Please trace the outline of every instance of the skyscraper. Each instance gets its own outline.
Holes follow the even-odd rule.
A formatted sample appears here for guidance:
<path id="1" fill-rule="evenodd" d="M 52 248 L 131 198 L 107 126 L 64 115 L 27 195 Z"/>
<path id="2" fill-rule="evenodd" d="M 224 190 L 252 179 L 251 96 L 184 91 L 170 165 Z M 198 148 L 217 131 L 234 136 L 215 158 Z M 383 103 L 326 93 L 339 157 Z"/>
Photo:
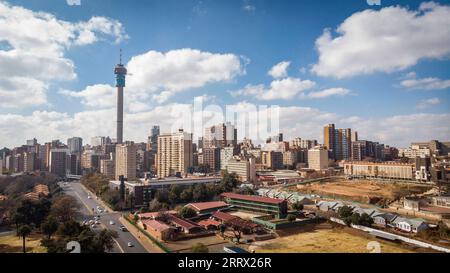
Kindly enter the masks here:
<path id="1" fill-rule="evenodd" d="M 233 146 L 237 146 L 237 129 L 230 123 L 223 124 L 223 123 L 205 129 L 203 143 L 203 148 L 217 147 L 221 148 L 226 147 L 231 145 Z"/>
<path id="2" fill-rule="evenodd" d="M 123 144 L 118 144 L 116 147 L 115 173 L 116 180 L 119 180 L 120 176 L 124 176 L 127 180 L 132 180 L 136 178 L 136 160 L 137 146 L 132 142 L 128 142 Z"/>
<path id="3" fill-rule="evenodd" d="M 177 175 L 178 174 L 183 175 L 187 173 L 193 162 L 192 141 L 192 135 L 181 130 L 177 133 L 167 134 L 163 134 L 158 137 L 157 167 L 157 173 L 159 178 L 163 178 Z"/>
<path id="4" fill-rule="evenodd" d="M 351 158 L 351 154 L 352 146 L 351 148 L 352 136 L 352 130 L 348 128 L 349 129 L 336 129 L 334 124 L 330 124 L 324 127 L 324 146 L 329 152 L 330 157 L 336 160 L 347 160 Z M 357 137 L 354 134 L 353 137 Z"/>
<path id="5" fill-rule="evenodd" d="M 116 65 L 114 72 L 116 76 L 117 98 L 117 140 L 116 138 L 117 144 L 122 144 L 123 142 L 123 100 L 125 83 L 127 72 L 127 70 L 122 63 L 122 51 L 120 54 L 120 63 Z"/>
<path id="6" fill-rule="evenodd" d="M 72 137 L 74 138 L 70 138 L 67 140 L 69 151 L 70 153 L 79 156 L 81 155 L 83 144 L 82 138 L 78 137 Z"/>

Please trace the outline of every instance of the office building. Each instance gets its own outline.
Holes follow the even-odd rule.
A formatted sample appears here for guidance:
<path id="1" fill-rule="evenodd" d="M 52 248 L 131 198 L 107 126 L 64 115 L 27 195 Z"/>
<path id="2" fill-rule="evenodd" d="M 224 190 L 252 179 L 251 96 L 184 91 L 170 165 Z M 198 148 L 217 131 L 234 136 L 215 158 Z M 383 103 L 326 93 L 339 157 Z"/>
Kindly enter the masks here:
<path id="1" fill-rule="evenodd" d="M 111 159 L 102 159 L 100 162 L 100 172 L 106 177 L 110 179 L 115 179 L 115 162 Z"/>
<path id="2" fill-rule="evenodd" d="M 263 164 L 265 168 L 275 170 L 284 169 L 283 162 L 283 154 L 282 152 L 272 151 L 263 151 L 261 154 L 261 164 Z"/>
<path id="3" fill-rule="evenodd" d="M 236 148 L 231 146 L 230 147 L 226 147 L 221 149 L 220 152 L 220 169 L 222 170 L 226 170 L 228 162 L 228 161 L 232 159 L 235 154 Z"/>
<path id="4" fill-rule="evenodd" d="M 228 162 L 226 166 L 226 169 L 228 173 L 234 173 L 236 174 L 239 181 L 245 183 L 245 182 L 252 183 L 256 181 L 256 174 L 255 159 L 251 158 L 247 159 L 232 158 Z"/>
<path id="5" fill-rule="evenodd" d="M 279 218 L 284 218 L 287 214 L 287 201 L 282 199 L 277 199 L 265 197 L 257 196 L 244 195 L 233 193 L 224 193 L 220 196 L 226 203 L 232 206 L 237 209 L 242 210 L 265 214 L 270 214 L 275 216 Z"/>

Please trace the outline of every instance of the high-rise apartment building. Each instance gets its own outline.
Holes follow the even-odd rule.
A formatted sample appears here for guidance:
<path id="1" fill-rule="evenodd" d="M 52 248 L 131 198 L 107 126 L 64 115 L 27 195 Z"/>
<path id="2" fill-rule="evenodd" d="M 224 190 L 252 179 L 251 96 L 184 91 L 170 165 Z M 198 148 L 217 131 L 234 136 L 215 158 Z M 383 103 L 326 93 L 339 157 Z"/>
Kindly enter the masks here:
<path id="1" fill-rule="evenodd" d="M 122 176 L 130 181 L 136 178 L 136 163 L 137 149 L 136 145 L 132 142 L 128 142 L 123 144 L 117 144 L 116 148 L 115 173 L 115 177 L 118 181 L 121 175 Z"/>
<path id="2" fill-rule="evenodd" d="M 157 173 L 159 178 L 162 178 L 179 175 L 184 175 L 187 173 L 193 162 L 192 139 L 192 134 L 180 130 L 178 133 L 163 134 L 158 137 L 157 168 Z"/>
<path id="3" fill-rule="evenodd" d="M 221 148 L 212 147 L 210 148 L 204 148 L 202 149 L 203 159 L 203 163 L 204 165 L 208 165 L 210 169 L 210 171 L 218 171 L 220 168 L 220 162 Z"/>
<path id="4" fill-rule="evenodd" d="M 328 154 L 328 150 L 321 146 L 318 146 L 308 151 L 308 164 L 310 169 L 313 169 L 318 171 L 327 169 L 329 165 L 328 159 L 329 160 Z"/>
<path id="5" fill-rule="evenodd" d="M 324 146 L 329 152 L 330 157 L 336 160 L 350 160 L 352 153 L 352 147 L 351 145 L 352 141 L 352 130 L 348 128 L 349 129 L 336 129 L 334 124 L 330 124 L 324 127 Z M 355 138 L 357 138 L 357 134 L 353 136 Z"/>
<path id="6" fill-rule="evenodd" d="M 203 148 L 217 147 L 220 148 L 226 147 L 231 145 L 233 146 L 237 146 L 237 129 L 230 123 L 223 124 L 223 123 L 205 129 L 203 141 Z"/>
<path id="7" fill-rule="evenodd" d="M 226 170 L 227 165 L 228 161 L 232 159 L 235 154 L 236 148 L 234 147 L 225 147 L 220 150 L 220 169 L 222 170 Z"/>
<path id="8" fill-rule="evenodd" d="M 111 159 L 102 159 L 100 163 L 100 172 L 106 177 L 110 179 L 114 179 L 115 177 L 115 162 Z"/>
<path id="9" fill-rule="evenodd" d="M 52 149 L 50 150 L 49 163 L 49 170 L 50 172 L 59 176 L 62 177 L 66 176 L 66 171 L 67 167 L 66 165 L 67 161 L 66 157 L 69 153 L 69 149 L 61 149 L 55 148 L 57 149 Z"/>

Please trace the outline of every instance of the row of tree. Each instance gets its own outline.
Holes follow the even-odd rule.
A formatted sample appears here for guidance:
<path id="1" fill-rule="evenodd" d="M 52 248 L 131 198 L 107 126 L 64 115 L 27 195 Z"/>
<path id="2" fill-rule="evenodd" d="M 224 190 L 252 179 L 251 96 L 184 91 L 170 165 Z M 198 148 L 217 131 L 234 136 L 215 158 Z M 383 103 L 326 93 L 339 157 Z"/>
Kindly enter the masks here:
<path id="1" fill-rule="evenodd" d="M 348 206 L 343 206 L 338 209 L 338 214 L 341 219 L 349 226 L 353 224 L 354 225 L 358 225 L 370 227 L 372 226 L 374 222 L 372 218 L 366 213 L 361 213 L 363 214 L 356 213 L 352 207 Z"/>

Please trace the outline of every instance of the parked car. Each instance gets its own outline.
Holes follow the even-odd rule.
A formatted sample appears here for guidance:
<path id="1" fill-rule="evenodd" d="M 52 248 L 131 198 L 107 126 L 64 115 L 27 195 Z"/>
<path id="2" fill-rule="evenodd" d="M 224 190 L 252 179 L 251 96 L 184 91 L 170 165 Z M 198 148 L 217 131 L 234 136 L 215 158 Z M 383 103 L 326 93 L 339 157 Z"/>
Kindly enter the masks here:
<path id="1" fill-rule="evenodd" d="M 111 225 L 115 225 L 114 221 L 110 221 L 109 224 Z"/>
<path id="2" fill-rule="evenodd" d="M 127 245 L 129 245 L 127 246 L 131 248 L 132 246 L 133 248 L 133 244 L 130 242 L 129 241 Z"/>

